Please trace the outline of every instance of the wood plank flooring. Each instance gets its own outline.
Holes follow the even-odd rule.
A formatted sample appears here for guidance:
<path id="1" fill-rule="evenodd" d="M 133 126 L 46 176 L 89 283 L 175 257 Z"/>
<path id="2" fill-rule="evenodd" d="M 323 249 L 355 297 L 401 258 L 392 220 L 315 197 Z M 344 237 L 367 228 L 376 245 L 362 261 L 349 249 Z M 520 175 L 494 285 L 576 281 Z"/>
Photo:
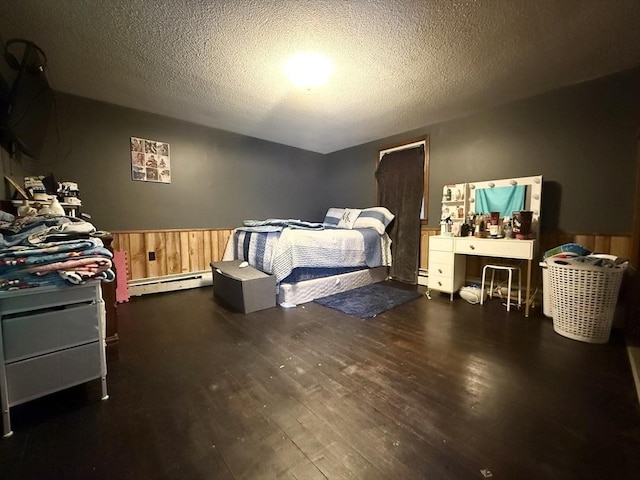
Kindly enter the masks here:
<path id="1" fill-rule="evenodd" d="M 529 319 L 517 310 L 507 313 L 498 299 L 481 306 L 437 295 L 430 301 L 425 296 L 366 321 L 311 303 L 289 309 L 278 307 L 247 315 L 232 312 L 213 299 L 211 287 L 135 298 L 119 307 L 120 344 L 109 352 L 109 400 L 101 401 L 97 381 L 12 408 L 14 436 L 0 440 L 0 477 L 4 479 L 482 479 L 491 474 L 493 479 L 640 479 L 640 410 L 622 334 L 614 328 L 610 342 L 600 346 L 569 340 L 553 332 L 551 321 L 536 308 Z"/>

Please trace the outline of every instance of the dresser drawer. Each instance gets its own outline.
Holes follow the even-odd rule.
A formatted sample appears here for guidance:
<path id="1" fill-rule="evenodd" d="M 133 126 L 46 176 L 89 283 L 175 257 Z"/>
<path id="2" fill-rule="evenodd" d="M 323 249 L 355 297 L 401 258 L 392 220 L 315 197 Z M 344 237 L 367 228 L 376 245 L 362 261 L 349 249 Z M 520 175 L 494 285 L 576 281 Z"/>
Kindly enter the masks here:
<path id="1" fill-rule="evenodd" d="M 534 240 L 492 239 L 470 238 L 456 238 L 455 253 L 471 255 L 496 257 L 522 259 L 533 259 Z"/>
<path id="2" fill-rule="evenodd" d="M 436 236 L 429 236 L 429 255 L 433 251 L 442 251 L 453 252 L 454 248 L 454 237 Z"/>
<path id="3" fill-rule="evenodd" d="M 6 366 L 7 390 L 10 405 L 14 405 L 78 384 L 101 377 L 100 342 L 93 343 L 56 352 L 13 363 Z"/>
<path id="4" fill-rule="evenodd" d="M 99 281 L 93 281 L 84 285 L 56 288 L 58 287 L 43 287 L 35 289 L 27 289 L 5 292 L 0 292 L 0 308 L 3 314 L 8 314 L 16 312 L 33 310 L 35 308 L 44 308 L 77 303 L 89 303 L 95 300 L 101 296 L 95 293 L 98 291 Z"/>
<path id="5" fill-rule="evenodd" d="M 6 362 L 16 361 L 26 357 L 42 354 L 98 340 L 100 336 L 100 304 L 81 304 L 70 306 L 56 310 L 37 311 L 33 314 L 16 316 L 2 319 L 2 330 L 5 358 Z"/>

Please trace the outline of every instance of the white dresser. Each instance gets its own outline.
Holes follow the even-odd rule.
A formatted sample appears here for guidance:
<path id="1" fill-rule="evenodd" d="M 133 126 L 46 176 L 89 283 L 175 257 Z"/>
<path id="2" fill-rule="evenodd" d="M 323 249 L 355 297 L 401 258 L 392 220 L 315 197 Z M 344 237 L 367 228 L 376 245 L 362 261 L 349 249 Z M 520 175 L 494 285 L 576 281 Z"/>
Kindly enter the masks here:
<path id="1" fill-rule="evenodd" d="M 105 310 L 99 281 L 93 281 L 83 285 L 60 288 L 46 287 L 0 292 L 0 394 L 2 406 L 4 437 L 12 434 L 10 422 L 10 407 L 23 403 L 41 396 L 98 378 L 102 379 L 102 399 L 108 398 L 106 387 L 105 326 Z"/>

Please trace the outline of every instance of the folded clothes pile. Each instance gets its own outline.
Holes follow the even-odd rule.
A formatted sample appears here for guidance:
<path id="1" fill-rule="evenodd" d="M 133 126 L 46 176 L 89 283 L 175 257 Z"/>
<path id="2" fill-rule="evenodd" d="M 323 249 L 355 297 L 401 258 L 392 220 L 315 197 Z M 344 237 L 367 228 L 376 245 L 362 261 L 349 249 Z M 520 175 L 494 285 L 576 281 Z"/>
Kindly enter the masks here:
<path id="1" fill-rule="evenodd" d="M 90 223 L 78 218 L 53 215 L 41 215 L 16 219 L 5 212 L 0 212 L 0 291 L 47 286 L 65 286 L 81 284 L 89 280 L 113 281 L 115 277 L 112 267 L 112 253 L 104 247 L 101 237 L 107 232 L 100 232 Z"/>

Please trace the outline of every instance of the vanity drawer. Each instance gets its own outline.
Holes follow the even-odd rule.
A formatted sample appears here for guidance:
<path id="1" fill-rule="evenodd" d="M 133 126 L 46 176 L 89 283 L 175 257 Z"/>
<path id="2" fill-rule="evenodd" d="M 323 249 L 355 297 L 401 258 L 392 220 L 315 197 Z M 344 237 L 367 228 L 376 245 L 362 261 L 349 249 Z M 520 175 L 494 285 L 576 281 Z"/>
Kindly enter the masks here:
<path id="1" fill-rule="evenodd" d="M 2 319 L 2 331 L 5 359 L 7 363 L 31 356 L 46 353 L 98 340 L 100 333 L 100 304 L 81 304 L 55 310 L 36 311 L 33 315 L 22 315 Z"/>
<path id="2" fill-rule="evenodd" d="M 439 251 L 453 252 L 454 248 L 454 237 L 436 236 L 429 236 L 429 251 L 431 252 L 432 250 Z"/>
<path id="3" fill-rule="evenodd" d="M 428 270 L 429 276 L 433 275 L 440 276 L 452 277 L 454 272 L 453 263 L 441 263 L 429 262 L 429 266 Z"/>
<path id="4" fill-rule="evenodd" d="M 454 287 L 453 277 L 451 276 L 433 274 L 429 273 L 428 282 L 428 288 L 430 289 L 437 290 L 450 293 L 454 291 L 453 285 Z"/>
<path id="5" fill-rule="evenodd" d="M 449 252 L 445 251 L 430 251 L 428 261 L 429 259 L 429 267 L 432 263 L 437 264 L 453 264 L 455 259 L 455 255 L 454 255 L 453 251 Z"/>
<path id="6" fill-rule="evenodd" d="M 457 238 L 455 248 L 456 253 L 471 255 L 497 257 L 521 259 L 533 259 L 533 250 L 534 240 L 492 239 L 470 238 Z"/>
<path id="7" fill-rule="evenodd" d="M 78 384 L 101 377 L 100 341 L 89 344 L 13 363 L 6 366 L 7 392 L 10 406 Z"/>

